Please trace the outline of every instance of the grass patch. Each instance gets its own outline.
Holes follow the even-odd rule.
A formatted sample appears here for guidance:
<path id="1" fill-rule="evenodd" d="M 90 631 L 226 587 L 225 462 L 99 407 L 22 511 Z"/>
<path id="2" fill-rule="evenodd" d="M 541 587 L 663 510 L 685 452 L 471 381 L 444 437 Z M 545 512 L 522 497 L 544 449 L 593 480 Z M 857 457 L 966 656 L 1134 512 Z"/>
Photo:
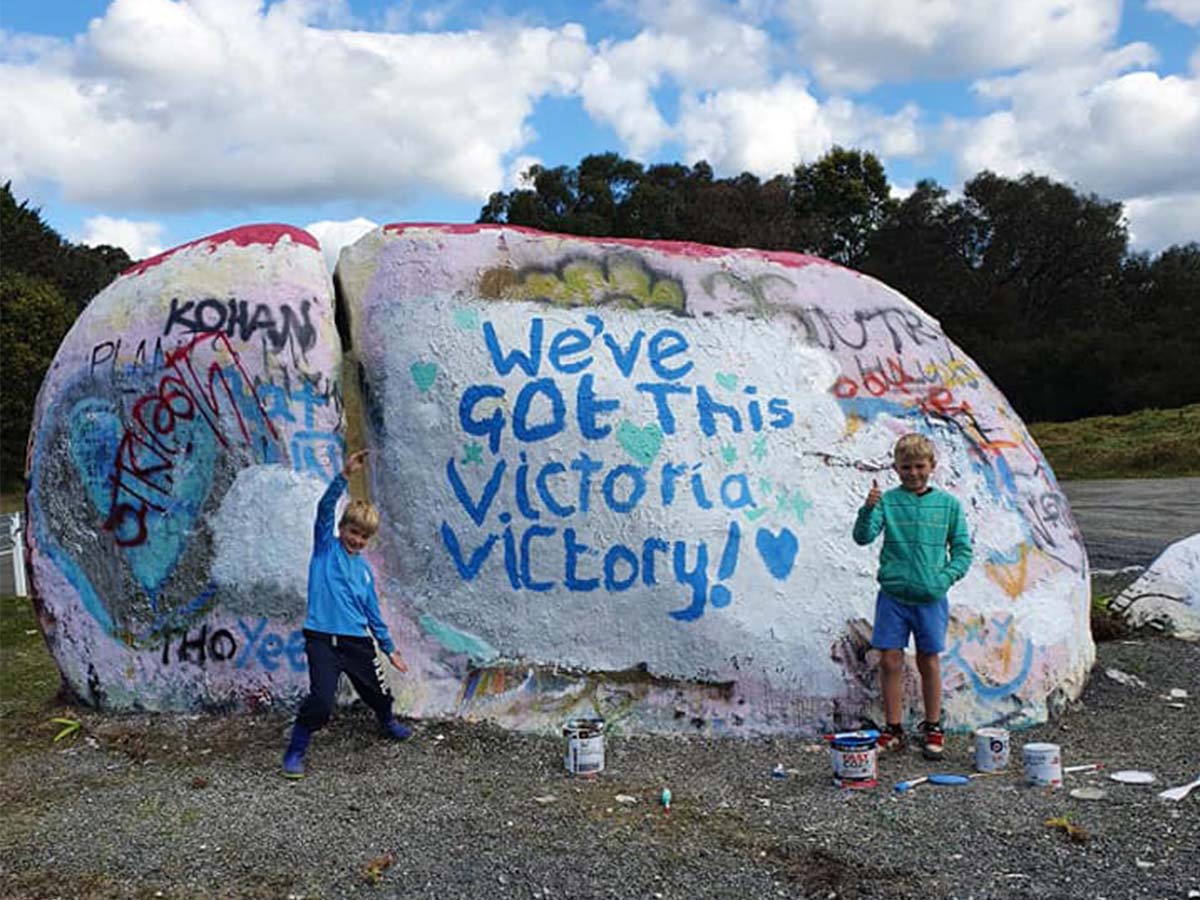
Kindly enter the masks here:
<path id="1" fill-rule="evenodd" d="M 0 762 L 31 748 L 48 745 L 60 727 L 52 724 L 50 718 L 59 713 L 57 701 L 60 685 L 60 676 L 46 646 L 29 599 L 4 595 L 0 600 Z"/>
<path id="2" fill-rule="evenodd" d="M 1028 428 L 1060 480 L 1111 478 L 1200 477 L 1200 442 L 1195 438 L 1200 432 L 1200 403 L 1179 408 L 1166 410 L 1148 409 L 1122 416 L 1103 416 L 1062 423 L 1032 423 Z"/>

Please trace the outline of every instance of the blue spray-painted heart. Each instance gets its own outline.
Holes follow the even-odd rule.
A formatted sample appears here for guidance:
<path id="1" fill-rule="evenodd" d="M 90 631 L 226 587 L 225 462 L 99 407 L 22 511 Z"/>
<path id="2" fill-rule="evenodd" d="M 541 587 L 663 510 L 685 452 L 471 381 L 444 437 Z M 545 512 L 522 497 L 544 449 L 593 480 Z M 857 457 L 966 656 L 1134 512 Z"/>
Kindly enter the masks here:
<path id="1" fill-rule="evenodd" d="M 121 481 L 162 510 L 146 508 L 144 541 L 121 548 L 137 581 L 153 599 L 170 575 L 191 538 L 192 529 L 211 487 L 218 444 L 209 426 L 199 417 L 192 420 L 176 420 L 170 445 L 184 449 L 170 457 L 158 458 L 142 448 L 138 455 L 144 466 L 169 462 L 170 468 L 146 477 L 149 483 L 142 482 L 126 471 Z M 103 520 L 108 521 L 113 505 L 113 479 L 117 477 L 115 460 L 126 429 L 111 402 L 97 398 L 87 398 L 76 403 L 71 410 L 69 452 L 91 502 Z M 117 491 L 117 501 L 140 506 L 138 498 L 124 491 Z M 127 529 L 118 535 L 129 540 L 137 533 Z"/>
<path id="2" fill-rule="evenodd" d="M 767 528 L 759 528 L 756 534 L 755 544 L 758 552 L 769 572 L 778 580 L 786 579 L 792 570 L 798 549 L 797 537 L 788 528 L 783 527 L 777 536 Z"/>

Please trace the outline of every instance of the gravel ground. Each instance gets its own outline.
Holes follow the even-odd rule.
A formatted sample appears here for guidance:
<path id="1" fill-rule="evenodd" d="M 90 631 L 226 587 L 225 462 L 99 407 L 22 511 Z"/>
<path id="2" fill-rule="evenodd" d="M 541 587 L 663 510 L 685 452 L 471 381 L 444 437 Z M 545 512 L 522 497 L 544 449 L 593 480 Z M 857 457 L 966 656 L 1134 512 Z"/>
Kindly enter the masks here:
<path id="1" fill-rule="evenodd" d="M 561 738 L 505 733 L 491 726 L 450 722 L 418 722 L 416 739 L 400 746 L 377 739 L 366 712 L 346 711 L 314 741 L 307 780 L 293 784 L 277 776 L 285 723 L 282 716 L 105 717 L 82 711 L 83 735 L 68 746 L 14 756 L 0 774 L 0 894 L 6 897 L 113 897 L 744 898 L 1200 898 L 1200 789 L 1177 804 L 1158 799 L 1158 790 L 1200 777 L 1200 646 L 1147 636 L 1100 645 L 1098 665 L 1082 699 L 1048 725 L 1014 735 L 1011 771 L 957 788 L 923 785 L 904 795 L 891 791 L 893 782 L 934 770 L 915 750 L 881 760 L 881 786 L 853 792 L 832 787 L 827 754 L 807 741 L 609 737 L 606 772 L 591 781 L 568 777 L 561 767 Z M 1102 761 L 1108 769 L 1145 768 L 1158 776 L 1153 786 L 1118 785 L 1100 773 L 1068 775 L 1066 790 L 1024 787 L 1019 776 L 1019 746 L 1034 739 L 1061 743 L 1067 764 Z M 955 735 L 938 770 L 966 772 L 972 759 L 968 736 Z M 1071 798 L 1071 788 L 1100 786 L 1108 795 L 1098 802 Z M 1138 676 L 1147 686 L 1124 685 L 1103 674 L 1110 667 Z M 1173 687 L 1188 691 L 1185 710 L 1169 706 L 1164 695 Z M 665 785 L 675 797 L 668 816 L 656 802 Z M 1076 834 L 1045 823 L 1061 816 Z M 784 779 L 770 775 L 778 761 L 790 770 Z"/>

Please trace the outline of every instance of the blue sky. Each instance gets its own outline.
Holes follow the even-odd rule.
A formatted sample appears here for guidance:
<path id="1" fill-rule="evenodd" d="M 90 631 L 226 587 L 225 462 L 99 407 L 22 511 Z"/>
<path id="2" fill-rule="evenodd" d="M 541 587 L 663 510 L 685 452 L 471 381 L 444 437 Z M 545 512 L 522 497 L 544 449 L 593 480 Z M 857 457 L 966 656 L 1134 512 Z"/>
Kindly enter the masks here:
<path id="1" fill-rule="evenodd" d="M 511 188 L 527 164 L 572 165 L 586 154 L 611 150 L 646 162 L 707 160 L 724 176 L 748 170 L 766 178 L 818 157 L 836 143 L 871 150 L 881 157 L 898 194 L 927 176 L 954 190 L 983 167 L 1012 177 L 1031 170 L 1124 203 L 1135 247 L 1153 252 L 1200 235 L 1200 0 L 957 0 L 696 0 L 568 2 L 369 0 L 53 0 L 7 0 L 0 9 L 0 111 L 9 127 L 0 145 L 0 175 L 72 241 L 119 243 L 136 257 L 246 222 L 279 221 L 310 228 L 332 250 L 378 221 L 474 221 L 489 192 Z"/>

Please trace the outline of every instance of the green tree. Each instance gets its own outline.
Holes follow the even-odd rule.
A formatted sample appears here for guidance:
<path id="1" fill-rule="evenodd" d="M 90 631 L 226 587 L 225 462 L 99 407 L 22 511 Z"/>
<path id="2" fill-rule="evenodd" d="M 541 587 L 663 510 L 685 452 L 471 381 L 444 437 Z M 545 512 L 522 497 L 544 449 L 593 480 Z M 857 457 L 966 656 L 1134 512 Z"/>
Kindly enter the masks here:
<path id="1" fill-rule="evenodd" d="M 75 318 L 75 311 L 57 287 L 46 279 L 6 270 L 0 277 L 0 358 L 4 360 L 5 386 L 0 398 L 0 480 L 7 491 L 19 486 L 23 478 L 25 451 L 35 400 L 45 373 L 48 369 L 61 342 Z"/>
<path id="2" fill-rule="evenodd" d="M 829 152 L 811 164 L 796 166 L 793 175 L 793 199 L 792 206 L 798 249 L 850 266 L 859 264 L 865 255 L 870 238 L 896 210 L 882 162 L 871 153 L 834 146 Z"/>
<path id="3" fill-rule="evenodd" d="M 991 304 L 1004 304 L 1007 308 L 997 310 L 1003 320 L 1023 329 L 1039 328 L 1053 318 L 1059 325 L 1091 317 L 1097 307 L 1109 301 L 1120 283 L 1123 262 L 1129 247 L 1121 203 L 1104 200 L 1093 194 L 1081 194 L 1069 186 L 1032 173 L 1013 180 L 984 171 L 966 183 L 961 204 L 965 216 L 974 222 L 966 245 L 960 249 L 985 279 Z"/>
<path id="4" fill-rule="evenodd" d="M 77 313 L 118 274 L 130 266 L 133 262 L 124 250 L 110 246 L 92 247 L 70 244 L 43 221 L 39 210 L 30 208 L 27 200 L 17 204 L 9 181 L 0 190 L 0 263 L 5 271 L 15 271 L 46 279 L 57 286 Z"/>

